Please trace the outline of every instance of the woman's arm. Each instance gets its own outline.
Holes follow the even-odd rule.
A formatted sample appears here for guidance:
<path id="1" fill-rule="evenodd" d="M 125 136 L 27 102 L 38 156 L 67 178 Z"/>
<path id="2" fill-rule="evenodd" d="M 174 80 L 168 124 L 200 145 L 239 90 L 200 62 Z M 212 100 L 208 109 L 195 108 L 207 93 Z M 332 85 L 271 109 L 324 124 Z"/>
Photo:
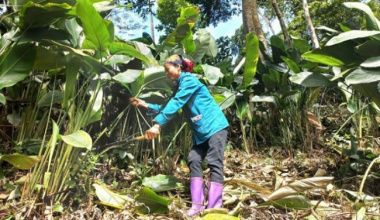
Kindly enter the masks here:
<path id="1" fill-rule="evenodd" d="M 199 87 L 199 85 L 196 80 L 197 79 L 190 77 L 192 76 L 185 76 L 182 80 L 180 84 L 177 92 L 175 96 L 169 100 L 168 104 L 164 107 L 154 119 L 154 122 L 158 124 L 159 124 L 161 128 L 165 123 L 172 119 L 177 112 L 184 106 L 194 93 Z"/>

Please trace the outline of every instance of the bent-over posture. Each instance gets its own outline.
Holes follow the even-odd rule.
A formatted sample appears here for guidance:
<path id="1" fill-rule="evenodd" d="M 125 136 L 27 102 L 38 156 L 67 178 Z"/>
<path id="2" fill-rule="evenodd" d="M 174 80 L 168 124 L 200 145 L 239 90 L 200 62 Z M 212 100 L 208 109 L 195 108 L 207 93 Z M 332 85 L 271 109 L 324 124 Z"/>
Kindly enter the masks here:
<path id="1" fill-rule="evenodd" d="M 166 105 L 151 104 L 139 99 L 131 98 L 130 100 L 134 106 L 142 106 L 157 114 L 154 120 L 154 124 L 145 134 L 146 138 L 150 140 L 156 138 L 159 134 L 160 129 L 182 108 L 189 120 L 193 130 L 193 138 L 194 144 L 188 156 L 188 164 L 190 171 L 190 187 L 192 203 L 192 207 L 187 212 L 188 216 L 193 216 L 204 210 L 205 194 L 203 179 L 202 161 L 207 157 L 211 180 L 208 184 L 208 201 L 207 208 L 217 208 L 222 206 L 223 176 L 223 166 L 224 148 L 226 143 L 228 122 L 223 113 L 209 92 L 206 86 L 201 83 L 195 76 L 190 73 L 192 68 L 192 63 L 178 55 L 172 55 L 166 61 L 164 65 L 166 74 L 169 79 L 176 82 L 178 88 L 176 92 Z"/>

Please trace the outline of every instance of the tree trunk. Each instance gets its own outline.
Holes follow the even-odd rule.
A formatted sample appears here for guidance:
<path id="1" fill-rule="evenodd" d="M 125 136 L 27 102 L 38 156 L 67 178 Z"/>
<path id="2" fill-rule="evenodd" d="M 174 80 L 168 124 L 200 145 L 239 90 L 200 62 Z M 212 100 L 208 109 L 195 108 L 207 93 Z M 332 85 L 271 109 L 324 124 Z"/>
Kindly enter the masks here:
<path id="1" fill-rule="evenodd" d="M 267 53 L 269 52 L 269 46 L 265 37 L 264 33 L 263 33 L 261 24 L 259 18 L 258 11 L 257 0 L 250 0 L 250 1 L 253 6 L 253 16 L 254 28 L 255 32 L 257 35 L 259 39 L 263 44 Z"/>
<path id="2" fill-rule="evenodd" d="M 281 11 L 276 0 L 272 0 L 272 5 L 278 19 L 279 20 L 283 35 L 284 35 L 285 44 L 290 48 L 292 48 L 292 45 L 290 35 L 289 35 L 287 27 L 286 27 L 282 12 Z"/>
<path id="3" fill-rule="evenodd" d="M 263 44 L 267 53 L 269 52 L 269 47 L 262 29 L 258 14 L 257 1 L 258 0 L 244 0 L 242 1 L 243 13 L 243 24 L 245 29 L 245 33 L 254 32 L 258 37 L 258 38 Z M 260 50 L 260 58 L 263 62 L 264 58 L 264 57 Z"/>
<path id="4" fill-rule="evenodd" d="M 305 12 L 305 18 L 307 22 L 308 27 L 311 37 L 312 45 L 313 49 L 319 48 L 320 47 L 319 44 L 315 30 L 311 20 L 310 13 L 309 13 L 307 0 L 302 0 L 303 4 L 303 8 Z"/>
<path id="5" fill-rule="evenodd" d="M 152 4 L 150 0 L 149 2 L 149 6 L 150 18 L 151 32 L 151 36 L 154 43 L 155 43 L 154 27 L 153 15 L 152 8 L 153 2 Z"/>
<path id="6" fill-rule="evenodd" d="M 253 18 L 253 6 L 250 2 L 253 0 L 244 0 L 242 1 L 243 17 L 243 23 L 245 31 L 245 34 L 247 34 L 250 32 L 254 32 L 254 28 L 253 23 L 254 25 Z"/>

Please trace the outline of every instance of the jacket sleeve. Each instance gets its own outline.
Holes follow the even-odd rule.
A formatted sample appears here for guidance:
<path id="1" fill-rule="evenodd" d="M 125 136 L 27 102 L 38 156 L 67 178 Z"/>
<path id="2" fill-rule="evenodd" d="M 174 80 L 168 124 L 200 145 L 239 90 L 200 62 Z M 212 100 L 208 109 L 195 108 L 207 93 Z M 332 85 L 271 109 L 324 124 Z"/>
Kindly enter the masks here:
<path id="1" fill-rule="evenodd" d="M 194 93 L 200 86 L 200 84 L 196 82 L 195 78 L 185 76 L 180 83 L 179 86 L 178 90 L 175 96 L 169 100 L 168 104 L 165 107 L 153 120 L 161 126 L 165 125 L 168 121 L 172 119 L 177 112 L 184 106 Z"/>
<path id="2" fill-rule="evenodd" d="M 162 105 L 158 104 L 156 104 L 148 103 L 148 112 L 146 112 L 150 115 L 154 114 L 158 114 L 160 111 L 162 107 Z"/>

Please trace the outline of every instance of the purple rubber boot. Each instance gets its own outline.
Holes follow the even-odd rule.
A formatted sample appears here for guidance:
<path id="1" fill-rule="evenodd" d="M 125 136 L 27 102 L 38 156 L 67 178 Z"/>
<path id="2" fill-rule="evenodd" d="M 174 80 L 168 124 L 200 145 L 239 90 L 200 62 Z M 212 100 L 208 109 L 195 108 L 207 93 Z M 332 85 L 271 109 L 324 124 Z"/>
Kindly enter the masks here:
<path id="1" fill-rule="evenodd" d="M 222 183 L 214 182 L 210 182 L 208 185 L 208 202 L 207 209 L 212 208 L 218 208 L 222 207 L 222 201 L 223 185 Z"/>
<path id="2" fill-rule="evenodd" d="M 204 189 L 203 178 L 199 177 L 192 177 L 194 178 L 190 178 L 190 188 L 192 203 L 192 207 L 187 211 L 187 215 L 191 217 L 197 214 L 205 209 L 204 205 L 203 207 L 204 201 Z"/>

